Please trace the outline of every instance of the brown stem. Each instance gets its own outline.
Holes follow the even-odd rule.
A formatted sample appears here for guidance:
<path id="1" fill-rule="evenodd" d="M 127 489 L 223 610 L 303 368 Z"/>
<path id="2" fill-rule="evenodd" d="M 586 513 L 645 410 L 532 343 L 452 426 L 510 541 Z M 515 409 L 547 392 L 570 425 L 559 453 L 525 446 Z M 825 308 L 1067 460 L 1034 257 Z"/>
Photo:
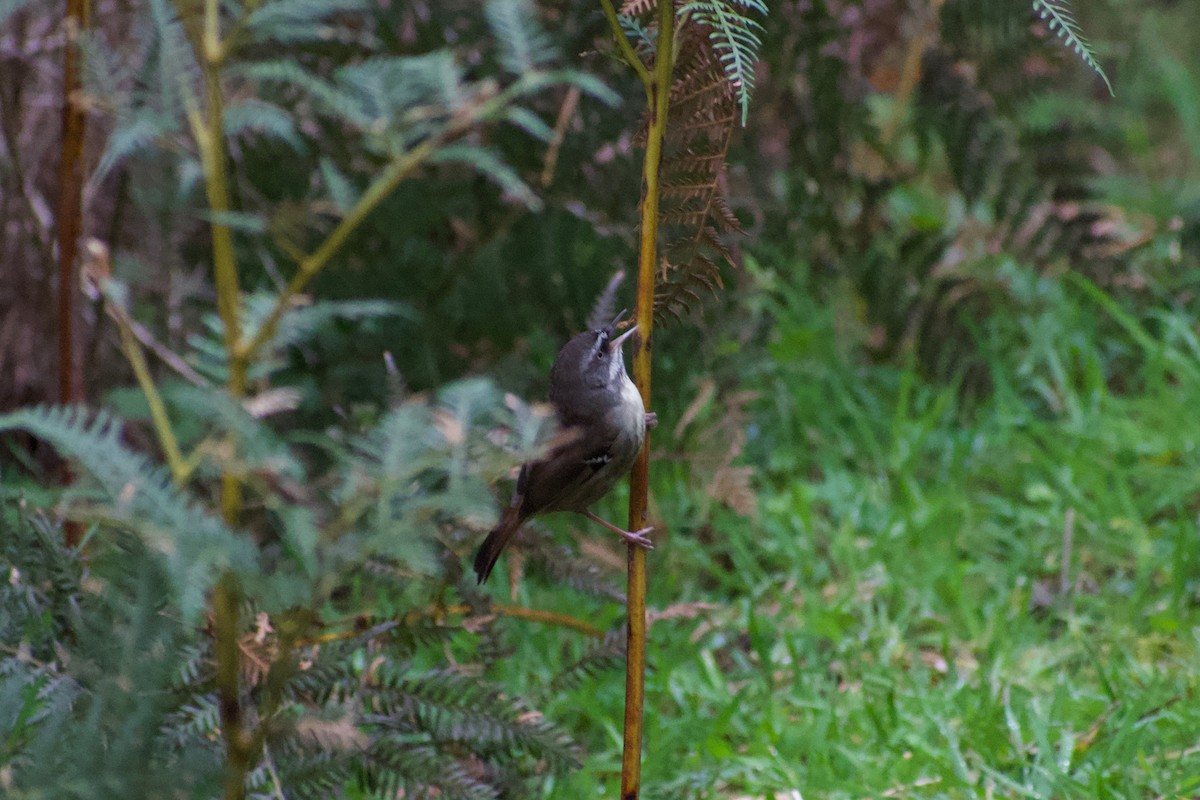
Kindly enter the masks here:
<path id="1" fill-rule="evenodd" d="M 234 577 L 226 575 L 217 585 L 213 593 L 213 625 L 215 641 L 216 680 L 222 735 L 225 742 L 228 762 L 226 771 L 225 800 L 245 800 L 245 778 L 251 767 L 252 741 L 245 728 L 240 697 L 240 652 L 238 643 L 240 595 Z"/>
<path id="2" fill-rule="evenodd" d="M 488 610 L 497 615 L 526 620 L 570 629 L 593 638 L 603 638 L 605 631 L 585 621 L 567 614 L 514 605 L 493 603 Z M 464 603 L 444 606 L 435 606 L 411 612 L 401 618 L 404 623 L 410 624 L 422 618 L 440 619 L 444 615 L 470 614 L 474 609 Z M 297 640 L 296 645 L 301 647 L 351 639 L 362 635 L 362 631 L 358 627 L 324 633 L 310 638 Z"/>
<path id="3" fill-rule="evenodd" d="M 84 112 L 78 101 L 80 82 L 78 34 L 89 25 L 89 0 L 68 0 L 65 23 L 67 38 L 65 50 L 62 116 L 63 134 L 59 170 L 59 193 L 57 213 L 58 253 L 58 391 L 61 404 L 83 402 L 81 364 L 77 356 L 75 325 L 75 297 L 78 287 L 76 272 L 77 243 L 80 235 L 83 180 L 82 162 L 86 123 Z M 66 544 L 72 548 L 79 543 L 83 528 L 77 523 L 68 523 L 64 529 Z M 68 483 L 71 478 L 68 470 L 66 477 Z"/>
<path id="4" fill-rule="evenodd" d="M 636 323 L 640 332 L 634 336 L 633 379 L 639 390 L 645 407 L 650 408 L 652 359 L 651 352 L 659 215 L 659 172 L 666 129 L 673 62 L 674 4 L 668 0 L 659 0 L 659 31 L 653 75 L 647 87 L 650 115 L 643 171 Z M 646 550 L 630 543 L 628 555 L 627 615 L 628 619 L 626 693 L 621 788 L 621 800 L 637 800 L 640 792 L 646 646 Z M 630 481 L 629 528 L 635 530 L 645 527 L 648 498 L 649 434 L 632 472 Z"/>

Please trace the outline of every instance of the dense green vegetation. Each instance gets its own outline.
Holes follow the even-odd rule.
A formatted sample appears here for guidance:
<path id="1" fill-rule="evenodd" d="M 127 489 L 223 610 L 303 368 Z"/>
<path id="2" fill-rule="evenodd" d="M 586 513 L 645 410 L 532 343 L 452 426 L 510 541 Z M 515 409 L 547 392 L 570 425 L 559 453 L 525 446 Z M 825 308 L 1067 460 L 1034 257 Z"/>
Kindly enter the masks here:
<path id="1" fill-rule="evenodd" d="M 232 773 L 253 797 L 616 797 L 621 767 L 624 552 L 611 536 L 569 517 L 534 521 L 480 589 L 469 560 L 508 491 L 510 471 L 544 439 L 546 377 L 557 346 L 578 327 L 613 270 L 634 263 L 640 125 L 636 80 L 616 60 L 601 9 L 591 3 L 378 3 L 362 0 L 224 3 L 228 58 L 204 68 L 175 14 L 191 5 L 150 0 L 110 17 L 83 43 L 100 138 L 90 215 L 107 221 L 113 278 L 98 274 L 91 341 L 89 413 L 13 403 L 0 418 L 0 794 L 17 798 L 229 796 Z M 754 96 L 730 148 L 721 188 L 748 235 L 714 241 L 701 273 L 671 272 L 676 315 L 656 333 L 651 483 L 650 628 L 643 795 L 648 798 L 1074 797 L 1167 798 L 1200 796 L 1200 297 L 1200 31 L 1187 4 L 1072 4 L 1116 93 L 1021 4 L 937 3 L 938 14 L 883 0 L 770 4 Z M 205 68 L 225 87 L 230 208 L 216 208 L 189 104 L 204 93 Z M 3 186 L 26 174 L 37 120 L 26 110 L 4 132 Z M 131 317 L 195 372 L 193 377 L 152 356 L 145 370 L 125 366 Z M 285 285 L 350 218 L 356 225 L 295 304 Z M 49 11 L 21 2 L 0 7 L 26 36 Z M 12 231 L 35 223 L 37 203 L 0 199 Z M 233 317 L 213 265 L 228 257 L 240 280 Z M 261 347 L 240 362 L 226 335 L 231 318 Z M 653 38 L 636 1 L 625 24 L 640 54 Z M 77 481 L 67 490 L 41 441 L 72 457 Z M 83 547 L 64 546 L 66 518 L 83 523 Z M 624 486 L 595 510 L 622 519 Z M 232 232 L 227 254 L 209 236 L 213 222 Z M 37 231 L 0 241 L 6 249 L 38 242 Z M 229 739 L 230 701 L 246 740 Z M 742 121 L 746 85 L 728 100 Z"/>
<path id="2" fill-rule="evenodd" d="M 881 797 L 1187 797 L 1200 785 L 1197 639 L 1196 456 L 1197 340 L 1185 316 L 1162 315 L 1163 336 L 1135 326 L 1121 332 L 1093 288 L 1013 272 L 1037 307 L 1013 329 L 993 325 L 979 334 L 996 391 L 989 399 L 965 410 L 956 387 L 930 384 L 908 365 L 869 367 L 840 354 L 832 313 L 806 301 L 787 300 L 772 269 L 754 273 L 774 326 L 770 360 L 758 363 L 745 463 L 755 466 L 758 512 L 751 520 L 705 506 L 678 465 L 662 464 L 655 475 L 661 518 L 675 521 L 654 563 L 650 605 L 668 612 L 652 629 L 647 782 L 669 796 Z M 614 765 L 612 721 L 621 707 L 619 686 L 589 686 L 546 707 L 551 717 L 584 720 L 594 743 L 588 765 L 558 796 L 581 796 Z M 546 632 L 527 640 L 508 671 L 531 692 L 544 685 L 556 664 L 528 671 L 562 637 Z M 1109 389 L 1114 359 L 1105 346 L 1127 354 L 1120 394 Z M 553 606 L 559 593 L 530 593 L 530 603 Z"/>

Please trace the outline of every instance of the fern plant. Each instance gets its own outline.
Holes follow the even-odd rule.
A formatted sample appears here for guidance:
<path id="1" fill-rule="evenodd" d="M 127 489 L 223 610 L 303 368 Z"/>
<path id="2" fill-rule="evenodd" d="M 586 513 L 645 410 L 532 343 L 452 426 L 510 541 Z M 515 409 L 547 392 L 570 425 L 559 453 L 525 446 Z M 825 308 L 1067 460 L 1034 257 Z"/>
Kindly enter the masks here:
<path id="1" fill-rule="evenodd" d="M 708 294 L 713 296 L 722 285 L 721 265 L 737 266 L 729 238 L 743 231 L 729 207 L 722 182 L 733 132 L 739 121 L 744 125 L 753 88 L 762 26 L 755 16 L 767 14 L 766 4 L 756 0 L 680 2 L 675 10 L 677 21 L 676 42 L 667 116 L 672 120 L 663 145 L 659 223 L 664 234 L 655 297 L 655 315 L 660 321 L 679 320 Z M 640 58 L 657 58 L 650 45 L 656 35 L 655 2 L 631 0 L 621 7 L 623 31 L 639 32 Z"/>
<path id="2" fill-rule="evenodd" d="M 1088 41 L 1085 37 L 1066 0 L 1033 0 L 1032 5 L 1033 9 L 1047 24 L 1051 32 L 1055 33 L 1065 46 L 1072 50 L 1081 60 L 1101 77 L 1110 94 L 1114 94 L 1111 82 L 1096 58 Z"/>
<path id="3" fill-rule="evenodd" d="M 610 0 L 602 2 L 619 53 L 642 83 L 646 101 L 645 149 L 642 172 L 635 349 L 632 374 L 644 407 L 650 408 L 651 350 L 654 319 L 688 306 L 689 298 L 698 298 L 695 284 L 713 288 L 720 280 L 714 258 L 732 259 L 720 236 L 736 228 L 736 221 L 720 195 L 719 182 L 734 121 L 735 96 L 746 100 L 753 81 L 749 71 L 756 59 L 759 24 L 737 12 L 737 8 L 764 9 L 760 3 L 675 3 L 670 0 L 627 0 L 619 15 Z M 644 549 L 631 545 L 628 560 L 626 686 L 621 792 L 623 798 L 638 798 L 640 791 L 646 633 L 646 557 Z M 649 443 L 644 445 L 631 474 L 629 509 L 630 530 L 644 526 L 647 520 Z M 670 231 L 672 222 L 687 231 L 660 244 L 660 227 Z"/>
<path id="4" fill-rule="evenodd" d="M 606 101 L 614 96 L 593 77 L 562 67 L 528 0 L 491 0 L 474 48 L 451 45 L 399 48 L 385 7 L 360 0 L 149 0 L 133 20 L 136 46 L 125 48 L 97 35 L 85 39 L 86 92 L 114 123 L 94 179 L 120 172 L 170 248 L 167 262 L 206 265 L 216 307 L 188 306 L 202 331 L 181 343 L 137 323 L 139 285 L 118 282 L 103 242 L 91 247 L 86 280 L 115 326 L 163 458 L 152 458 L 143 430 L 123 425 L 114 414 L 77 408 L 28 408 L 0 417 L 0 434 L 18 432 L 47 441 L 77 465 L 81 480 L 60 498 L 67 517 L 91 525 L 85 551 L 61 550 L 73 588 L 64 589 L 70 614 L 39 639 L 40 610 L 7 625 L 21 646 L 4 653 L 0 718 L 8 728 L 5 791 L 16 796 L 325 796 L 342 791 L 363 796 L 499 797 L 575 762 L 576 749 L 556 726 L 476 675 L 442 666 L 440 646 L 451 640 L 467 652 L 478 645 L 458 623 L 494 609 L 461 575 L 460 552 L 495 516 L 487 481 L 535 452 L 538 417 L 481 382 L 460 382 L 432 396 L 406 396 L 398 384 L 390 410 L 295 434 L 282 419 L 308 397 L 304 383 L 287 384 L 286 362 L 331 326 L 405 314 L 404 307 L 374 301 L 314 302 L 304 294 L 381 202 L 408 179 L 466 169 L 493 181 L 514 207 L 536 210 L 541 199 L 491 139 L 499 128 L 549 140 L 541 98 L 568 89 Z M 293 195 L 281 197 L 261 187 L 244 154 L 259 147 L 286 154 Z M 13 587 L 32 570 L 34 545 L 27 541 L 12 557 Z M 142 353 L 147 346 L 188 383 L 160 377 Z M 136 236 L 118 231 L 111 246 L 118 265 Z M 168 198 L 156 191 L 164 173 L 176 180 Z M 107 652 L 99 630 L 110 631 L 121 652 Z M 65 728 L 73 729 L 67 752 L 54 750 Z M 49 609 L 51 600 L 31 591 L 28 602 Z"/>
<path id="5" fill-rule="evenodd" d="M 220 655 L 204 631 L 214 623 L 203 602 L 220 582 L 235 577 L 240 588 L 238 700 L 253 720 L 253 757 L 243 785 L 250 796 L 322 797 L 349 785 L 374 796 L 499 797 L 503 788 L 576 764 L 577 749 L 559 728 L 473 674 L 421 665 L 429 651 L 465 634 L 451 621 L 463 611 L 441 610 L 447 577 L 443 549 L 462 550 L 495 513 L 485 484 L 512 459 L 502 444 L 532 439 L 490 385 L 477 381 L 448 386 L 435 400 L 412 397 L 333 451 L 328 470 L 314 475 L 303 452 L 234 407 L 210 414 L 195 446 L 204 454 L 197 473 L 237 471 L 248 489 L 247 522 L 233 529 L 204 511 L 204 491 L 176 488 L 164 470 L 122 443 L 121 426 L 110 414 L 37 407 L 0 417 L 0 432 L 24 430 L 52 443 L 76 461 L 86 479 L 74 489 L 70 516 L 93 524 L 88 564 L 61 543 L 59 530 L 9 511 L 5 521 L 16 530 L 4 539 L 5 600 L 0 629 L 14 646 L 0 658 L 0 713 L 16 797 L 87 796 L 104 782 L 121 780 L 116 769 L 97 768 L 95 742 L 135 735 L 107 710 L 119 685 L 125 693 L 115 707 L 135 710 L 139 757 L 158 765 L 145 778 L 167 797 L 168 773 L 186 759 L 192 787 L 221 785 Z M 89 756 L 64 764 L 58 737 L 66 726 L 82 741 L 95 736 Z M 110 636 L 140 644 L 114 665 L 103 651 Z M 226 404 L 222 393 L 191 388 L 190 406 Z M 237 466 L 217 445 L 235 431 L 243 447 Z M 136 657 L 142 647 L 157 647 L 151 670 Z M 399 616 L 385 611 L 397 604 L 412 610 Z"/>

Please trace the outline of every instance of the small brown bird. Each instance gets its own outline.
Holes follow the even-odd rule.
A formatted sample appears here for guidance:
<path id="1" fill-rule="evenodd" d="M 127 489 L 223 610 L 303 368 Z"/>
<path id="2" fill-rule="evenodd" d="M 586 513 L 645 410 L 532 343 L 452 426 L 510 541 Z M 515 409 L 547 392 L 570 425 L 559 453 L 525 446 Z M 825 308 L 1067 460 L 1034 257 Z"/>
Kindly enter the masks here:
<path id="1" fill-rule="evenodd" d="M 513 497 L 497 525 L 484 540 L 475 558 L 474 569 L 481 584 L 487 579 L 503 549 L 525 520 L 532 515 L 557 511 L 573 511 L 584 515 L 633 543 L 651 550 L 650 527 L 634 532 L 624 530 L 592 514 L 587 508 L 609 492 L 634 464 L 645 439 L 645 430 L 656 423 L 656 415 L 646 413 L 639 393 L 625 371 L 622 344 L 637 330 L 636 326 L 618 336 L 615 331 L 620 315 L 611 324 L 575 335 L 557 354 L 551 373 L 550 398 L 560 425 L 560 435 L 546 457 L 522 465 Z"/>

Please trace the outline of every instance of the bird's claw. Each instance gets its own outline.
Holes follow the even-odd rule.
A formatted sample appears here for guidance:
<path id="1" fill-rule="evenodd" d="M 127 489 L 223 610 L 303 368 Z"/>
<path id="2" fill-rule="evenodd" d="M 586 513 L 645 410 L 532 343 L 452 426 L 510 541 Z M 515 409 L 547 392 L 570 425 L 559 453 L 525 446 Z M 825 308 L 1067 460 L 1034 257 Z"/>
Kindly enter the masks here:
<path id="1" fill-rule="evenodd" d="M 656 412 L 645 412 L 645 426 L 647 429 L 651 429 L 657 426 L 658 422 L 658 417 Z"/>
<path id="2" fill-rule="evenodd" d="M 629 543 L 638 545 L 647 550 L 654 549 L 652 540 L 646 535 L 654 530 L 653 526 L 650 526 L 635 532 L 621 531 L 621 534 Z"/>

